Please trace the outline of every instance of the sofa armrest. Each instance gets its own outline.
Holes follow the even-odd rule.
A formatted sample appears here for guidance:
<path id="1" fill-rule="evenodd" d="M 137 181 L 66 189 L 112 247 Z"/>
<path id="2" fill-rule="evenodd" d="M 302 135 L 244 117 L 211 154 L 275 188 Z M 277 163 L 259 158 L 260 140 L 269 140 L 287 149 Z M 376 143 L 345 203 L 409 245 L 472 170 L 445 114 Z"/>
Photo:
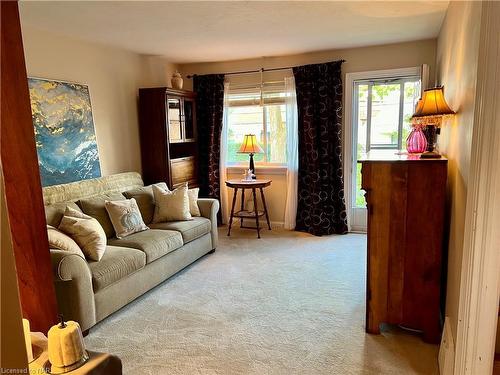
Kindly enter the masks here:
<path id="1" fill-rule="evenodd" d="M 214 199 L 206 198 L 200 198 L 197 202 L 202 216 L 211 220 L 211 229 L 212 245 L 212 249 L 216 248 L 218 244 L 218 237 L 217 218 L 217 214 L 219 210 L 220 205 L 218 200 Z"/>
<path id="2" fill-rule="evenodd" d="M 66 320 L 73 320 L 78 322 L 84 331 L 96 324 L 96 315 L 94 294 L 93 290 L 91 273 L 87 263 L 81 256 L 69 253 L 66 251 L 51 249 L 50 252 L 57 299 L 60 313 L 63 314 Z"/>

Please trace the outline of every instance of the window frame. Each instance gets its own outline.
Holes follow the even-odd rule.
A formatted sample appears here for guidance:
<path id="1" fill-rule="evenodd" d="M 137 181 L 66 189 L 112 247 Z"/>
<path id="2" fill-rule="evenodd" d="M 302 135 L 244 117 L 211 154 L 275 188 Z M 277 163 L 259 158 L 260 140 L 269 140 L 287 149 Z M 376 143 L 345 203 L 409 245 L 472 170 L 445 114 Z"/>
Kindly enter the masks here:
<path id="1" fill-rule="evenodd" d="M 353 169 L 354 163 L 356 160 L 357 134 L 354 134 L 355 127 L 353 127 L 354 89 L 354 81 L 364 79 L 389 78 L 411 76 L 419 76 L 421 79 L 421 87 L 427 87 L 428 79 L 428 65 L 389 69 L 346 73 L 344 83 L 344 103 L 345 107 L 344 116 L 344 157 L 343 161 L 344 171 L 344 187 L 347 216 L 349 230 L 355 232 L 366 232 L 367 226 L 367 218 L 366 209 L 354 208 L 352 203 L 355 192 L 355 186 L 353 189 Z"/>
<path id="2" fill-rule="evenodd" d="M 401 150 L 403 146 L 403 141 L 402 137 L 403 133 L 404 115 L 404 90 L 405 84 L 409 82 L 420 81 L 420 85 L 422 85 L 421 76 L 413 74 L 414 75 L 400 76 L 389 78 L 361 79 L 353 81 L 353 104 L 352 108 L 353 116 L 353 121 L 352 125 L 355 129 L 356 139 L 358 138 L 358 131 L 357 127 L 358 123 L 359 91 L 359 85 L 368 85 L 367 104 L 367 118 L 366 141 L 365 148 L 366 152 L 373 150 Z M 400 95 L 399 100 L 398 136 L 397 144 L 386 145 L 386 144 L 371 144 L 372 96 L 372 86 L 383 83 L 385 84 L 399 84 Z"/>
<path id="3" fill-rule="evenodd" d="M 268 135 L 267 112 L 264 108 L 270 106 L 285 105 L 285 97 L 273 98 L 267 103 L 259 104 L 261 103 L 249 104 L 231 105 L 231 99 L 228 100 L 228 108 L 247 107 L 259 106 L 262 107 L 262 122 L 264 138 L 264 144 L 261 145 L 266 152 L 264 154 L 264 161 L 255 161 L 255 167 L 260 170 L 265 169 L 269 171 L 281 172 L 287 168 L 287 162 L 281 163 L 272 162 L 268 161 L 267 148 L 268 150 Z M 230 168 L 246 168 L 248 165 L 239 161 L 230 161 L 226 159 L 225 167 Z M 280 88 L 285 95 L 284 86 Z M 255 92 L 256 93 L 261 89 L 260 85 Z M 288 126 L 286 126 L 286 115 L 285 117 L 285 125 L 288 132 Z M 250 88 L 257 87 L 253 85 L 249 85 Z M 231 88 L 228 95 L 231 96 Z M 229 125 L 229 119 L 228 121 L 228 127 Z"/>

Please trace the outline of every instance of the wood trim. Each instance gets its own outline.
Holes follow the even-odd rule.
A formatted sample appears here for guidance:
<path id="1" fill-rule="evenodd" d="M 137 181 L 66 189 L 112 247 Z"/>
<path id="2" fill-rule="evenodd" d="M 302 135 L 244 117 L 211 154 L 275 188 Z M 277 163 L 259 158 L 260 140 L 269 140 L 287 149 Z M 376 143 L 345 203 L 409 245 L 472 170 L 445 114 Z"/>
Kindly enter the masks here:
<path id="1" fill-rule="evenodd" d="M 187 97 L 192 99 L 196 98 L 196 92 L 188 90 L 181 90 L 170 88 L 165 88 L 165 91 L 167 95 L 177 95 L 183 97 Z"/>
<path id="2" fill-rule="evenodd" d="M 258 177 L 264 175 L 281 175 L 286 176 L 289 169 L 285 166 L 281 166 L 255 165 L 255 173 Z M 226 174 L 233 174 L 242 175 L 244 171 L 248 170 L 248 164 L 244 165 L 230 165 L 226 166 Z"/>
<path id="3" fill-rule="evenodd" d="M 42 194 L 32 119 L 18 8 L 17 2 L 1 2 L 1 142 L 1 160 L 5 182 L 5 192 L 18 280 L 20 299 L 24 317 L 30 320 L 32 331 L 40 331 L 46 333 L 51 326 L 57 322 L 57 309 L 45 220 Z"/>
<path id="4" fill-rule="evenodd" d="M 487 374 L 492 372 L 493 366 L 498 304 L 500 291 L 500 255 L 498 251 L 500 240 L 500 193 L 498 189 L 500 182 L 500 111 L 500 48 L 498 42 L 500 35 L 500 25 L 497 21 L 500 16 L 500 2 L 482 2 L 482 9 L 476 97 L 468 192 L 467 196 L 461 280 L 454 374 Z"/>

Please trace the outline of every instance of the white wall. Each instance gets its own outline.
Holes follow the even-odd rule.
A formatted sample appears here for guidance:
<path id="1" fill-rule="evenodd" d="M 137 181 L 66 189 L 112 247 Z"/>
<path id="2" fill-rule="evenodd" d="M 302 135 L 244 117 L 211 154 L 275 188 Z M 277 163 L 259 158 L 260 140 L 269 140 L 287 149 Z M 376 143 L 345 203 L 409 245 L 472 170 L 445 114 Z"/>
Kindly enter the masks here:
<path id="1" fill-rule="evenodd" d="M 137 108 L 137 89 L 141 87 L 170 85 L 170 76 L 177 67 L 160 58 L 142 56 L 120 49 L 70 38 L 44 31 L 23 26 L 22 30 L 28 76 L 63 80 L 83 83 L 89 86 L 102 171 L 103 175 L 127 171 L 141 171 L 140 151 Z M 418 66 L 424 63 L 429 64 L 433 78 L 436 43 L 435 39 L 405 43 L 339 50 L 325 51 L 291 56 L 224 62 L 179 65 L 179 69 L 185 75 L 195 73 L 201 74 L 267 67 L 293 66 L 342 59 L 347 59 L 342 68 L 344 73 L 372 70 Z M 259 174 L 263 178 L 273 179 L 272 187 L 265 189 L 272 221 L 280 223 L 284 221 L 286 181 L 285 174 Z M 185 78 L 185 88 L 192 89 L 192 81 Z M 246 80 L 259 80 L 258 76 L 246 76 Z M 230 174 L 228 178 L 238 178 L 240 175 Z"/>
<path id="2" fill-rule="evenodd" d="M 128 171 L 141 171 L 140 145 L 139 138 L 137 103 L 138 88 L 152 86 L 164 86 L 168 83 L 175 66 L 159 58 L 143 56 L 120 49 L 70 38 L 22 25 L 23 42 L 28 76 L 68 81 L 87 84 L 89 88 L 102 173 L 104 175 Z"/>
<path id="3" fill-rule="evenodd" d="M 269 68 L 294 66 L 324 62 L 342 59 L 347 61 L 341 66 L 344 77 L 346 73 L 397 68 L 412 67 L 428 64 L 430 68 L 430 76 L 432 82 L 435 72 L 435 61 L 436 39 L 368 47 L 325 51 L 296 55 L 246 60 L 179 65 L 179 69 L 185 76 L 189 74 L 203 74 L 231 72 L 245 70 L 254 70 L 262 67 Z M 259 177 L 272 179 L 273 183 L 266 191 L 266 199 L 270 210 L 271 221 L 283 223 L 286 198 L 286 175 L 258 173 Z M 238 83 L 260 82 L 260 74 L 254 75 L 246 75 L 238 77 L 229 76 Z M 275 80 L 286 73 L 280 72 L 271 72 L 266 74 L 265 78 L 269 80 Z M 192 80 L 187 80 L 186 86 L 192 88 Z M 239 178 L 240 174 L 227 176 L 231 178 Z"/>
<path id="4" fill-rule="evenodd" d="M 456 338 L 458 319 L 458 309 L 463 249 L 466 203 L 470 164 L 478 67 L 479 40 L 481 21 L 481 2 L 451 2 L 438 38 L 436 67 L 437 71 L 436 83 L 444 86 L 445 97 L 448 103 L 457 113 L 453 118 L 444 121 L 438 141 L 439 151 L 448 158 L 448 187 L 450 226 L 448 254 L 448 270 L 447 283 L 446 314 L 449 318 L 454 341 L 456 343 Z"/>

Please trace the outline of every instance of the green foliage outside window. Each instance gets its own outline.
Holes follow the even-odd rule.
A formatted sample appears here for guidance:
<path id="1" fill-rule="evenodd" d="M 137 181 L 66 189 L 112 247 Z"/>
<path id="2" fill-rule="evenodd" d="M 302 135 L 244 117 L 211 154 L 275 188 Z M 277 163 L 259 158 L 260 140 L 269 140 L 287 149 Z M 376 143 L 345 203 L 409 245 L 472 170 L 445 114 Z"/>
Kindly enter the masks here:
<path id="1" fill-rule="evenodd" d="M 406 140 L 411 130 L 411 117 L 420 92 L 420 80 L 408 80 L 403 83 L 404 94 L 403 92 L 403 124 L 401 134 L 397 130 L 384 132 L 379 129 L 373 128 L 374 124 L 372 122 L 372 132 L 378 132 L 378 136 L 383 136 L 387 141 L 387 146 L 396 145 L 401 140 L 402 149 L 406 150 Z M 360 140 L 368 140 L 365 134 L 359 134 L 359 130 L 367 131 L 366 124 L 368 114 L 367 107 L 369 82 L 361 83 L 357 86 L 358 101 L 358 131 L 357 160 L 359 160 L 365 151 L 366 143 Z M 389 110 L 390 106 L 380 106 L 384 103 L 388 104 L 388 99 L 390 95 L 399 95 L 401 83 L 393 82 L 388 83 L 375 83 L 371 84 L 372 100 L 372 111 L 378 106 L 376 115 L 384 117 L 384 111 Z M 356 179 L 355 202 L 356 207 L 366 207 L 364 192 L 361 188 L 361 163 L 356 163 Z M 393 124 L 389 119 L 389 114 L 382 124 Z M 375 114 L 372 113 L 372 119 Z"/>
<path id="2" fill-rule="evenodd" d="M 253 155 L 255 163 L 269 163 L 286 164 L 286 126 L 285 105 L 268 105 L 262 106 L 254 105 L 252 106 L 242 106 L 230 107 L 229 114 L 229 122 L 227 146 L 228 151 L 227 156 L 227 160 L 229 163 L 246 165 L 249 161 L 249 154 L 238 153 L 245 134 L 255 134 L 259 144 L 265 152 Z"/>

